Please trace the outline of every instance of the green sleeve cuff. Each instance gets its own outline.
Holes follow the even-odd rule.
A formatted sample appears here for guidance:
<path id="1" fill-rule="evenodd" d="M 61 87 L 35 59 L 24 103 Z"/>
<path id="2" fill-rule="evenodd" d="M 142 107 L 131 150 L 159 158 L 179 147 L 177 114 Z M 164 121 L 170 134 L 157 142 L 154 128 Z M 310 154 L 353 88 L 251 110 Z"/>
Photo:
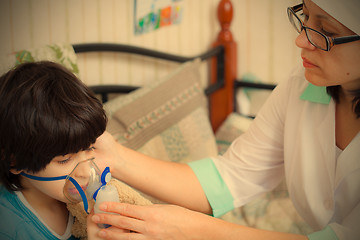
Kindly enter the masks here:
<path id="1" fill-rule="evenodd" d="M 203 159 L 188 163 L 188 164 L 192 169 L 197 177 L 205 193 L 208 200 L 213 211 L 213 216 L 218 217 L 226 213 L 234 208 L 234 199 L 212 160 L 210 157 Z"/>
<path id="2" fill-rule="evenodd" d="M 335 233 L 330 226 L 326 226 L 323 230 L 309 234 L 307 237 L 310 239 L 308 240 L 339 240 Z"/>

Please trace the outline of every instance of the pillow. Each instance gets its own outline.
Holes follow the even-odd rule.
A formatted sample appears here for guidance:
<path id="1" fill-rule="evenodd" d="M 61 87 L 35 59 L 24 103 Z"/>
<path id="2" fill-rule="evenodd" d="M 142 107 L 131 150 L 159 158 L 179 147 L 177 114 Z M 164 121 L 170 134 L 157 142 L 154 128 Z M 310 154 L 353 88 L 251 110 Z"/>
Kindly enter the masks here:
<path id="1" fill-rule="evenodd" d="M 127 95 L 118 97 L 104 104 L 109 120 L 107 129 L 122 145 L 159 159 L 180 162 L 188 162 L 206 157 L 217 156 L 217 149 L 214 135 L 209 121 L 206 98 L 201 87 L 199 70 L 201 61 L 197 58 L 195 61 L 182 64 L 167 76 L 135 91 Z"/>
<path id="2" fill-rule="evenodd" d="M 10 54 L 0 59 L 0 76 L 12 68 L 22 63 L 29 62 L 41 61 L 46 60 L 54 62 L 59 63 L 66 67 L 75 74 L 79 74 L 79 70 L 77 64 L 77 59 L 76 54 L 73 49 L 72 45 L 68 44 L 51 44 L 53 45 L 48 45 L 41 47 L 34 48 L 21 50 Z"/>

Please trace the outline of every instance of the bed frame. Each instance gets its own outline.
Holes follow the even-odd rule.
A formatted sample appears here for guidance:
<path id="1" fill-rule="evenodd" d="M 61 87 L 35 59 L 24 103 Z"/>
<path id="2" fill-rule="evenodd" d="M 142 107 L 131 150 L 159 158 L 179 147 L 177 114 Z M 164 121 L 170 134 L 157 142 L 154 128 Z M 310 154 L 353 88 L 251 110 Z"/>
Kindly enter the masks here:
<path id="1" fill-rule="evenodd" d="M 221 29 L 216 40 L 212 45 L 211 49 L 206 52 L 196 56 L 188 57 L 160 52 L 145 48 L 128 45 L 113 43 L 94 43 L 74 44 L 73 46 L 75 53 L 79 54 L 87 52 L 117 52 L 135 54 L 149 57 L 159 59 L 182 63 L 199 58 L 203 61 L 210 61 L 210 73 L 209 86 L 204 90 L 209 99 L 209 106 L 210 120 L 212 127 L 215 132 L 228 115 L 236 110 L 235 92 L 238 88 L 245 87 L 268 89 L 273 89 L 274 85 L 247 83 L 236 79 L 237 75 L 237 44 L 233 39 L 230 27 L 233 15 L 233 10 L 231 0 L 221 0 L 218 5 L 217 14 Z M 119 93 L 128 93 L 139 88 L 138 86 L 116 85 L 97 85 L 89 87 L 97 94 L 100 94 L 104 103 L 108 100 L 108 94 Z"/>

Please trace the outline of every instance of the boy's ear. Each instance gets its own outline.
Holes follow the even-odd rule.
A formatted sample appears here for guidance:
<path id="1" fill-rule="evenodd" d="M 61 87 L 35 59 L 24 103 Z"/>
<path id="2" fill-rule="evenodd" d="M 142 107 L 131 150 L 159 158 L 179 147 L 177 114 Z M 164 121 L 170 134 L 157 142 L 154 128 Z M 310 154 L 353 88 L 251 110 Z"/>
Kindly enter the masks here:
<path id="1" fill-rule="evenodd" d="M 17 175 L 18 175 L 22 172 L 24 171 L 22 170 L 17 170 L 13 168 L 11 168 L 10 171 L 12 174 Z"/>
<path id="2" fill-rule="evenodd" d="M 13 160 L 10 165 L 10 172 L 15 175 L 21 174 L 20 173 L 24 170 L 17 170 L 14 168 L 15 164 L 15 161 L 14 163 L 15 160 Z"/>

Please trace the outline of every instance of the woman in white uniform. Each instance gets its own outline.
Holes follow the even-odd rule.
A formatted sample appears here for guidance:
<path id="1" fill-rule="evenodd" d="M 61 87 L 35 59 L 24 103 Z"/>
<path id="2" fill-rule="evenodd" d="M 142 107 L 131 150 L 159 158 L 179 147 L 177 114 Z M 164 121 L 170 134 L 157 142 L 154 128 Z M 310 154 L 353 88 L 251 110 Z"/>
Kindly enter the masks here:
<path id="1" fill-rule="evenodd" d="M 150 206 L 146 207 L 112 203 L 102 205 L 105 211 L 118 213 L 121 215 L 95 214 L 89 222 L 89 231 L 106 239 L 309 239 L 360 239 L 360 60 L 360 0 L 304 0 L 303 4 L 288 9 L 289 20 L 299 33 L 295 43 L 302 50 L 303 66 L 295 71 L 286 82 L 279 84 L 263 107 L 247 132 L 235 140 L 224 156 L 214 159 L 203 159 L 186 165 L 161 161 L 147 157 L 116 144 L 112 137 L 106 133 L 98 139 L 96 151 L 112 161 L 113 176 L 140 190 L 177 206 Z M 285 176 L 291 199 L 298 212 L 315 231 L 307 236 L 254 229 L 226 222 L 198 212 L 219 216 L 236 207 L 242 206 L 262 193 L 273 189 Z M 94 222 L 112 224 L 111 228 L 102 230 L 96 229 Z M 122 233 L 118 229 L 131 230 Z"/>

